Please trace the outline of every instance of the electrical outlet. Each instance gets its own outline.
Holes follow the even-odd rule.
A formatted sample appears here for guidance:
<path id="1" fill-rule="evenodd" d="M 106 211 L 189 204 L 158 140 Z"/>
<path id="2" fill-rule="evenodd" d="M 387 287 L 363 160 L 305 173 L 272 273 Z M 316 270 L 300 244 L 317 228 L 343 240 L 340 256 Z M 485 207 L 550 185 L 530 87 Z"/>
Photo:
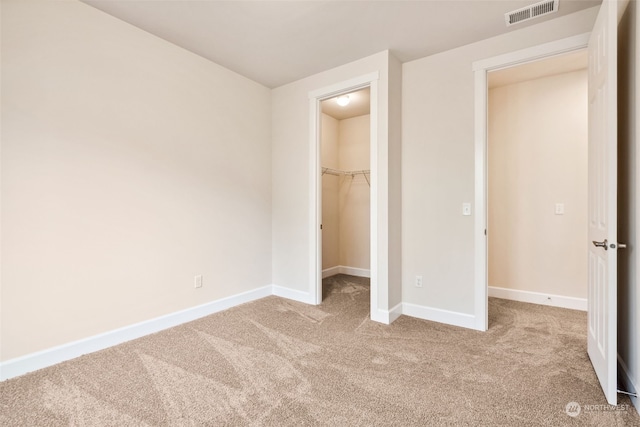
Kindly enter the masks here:
<path id="1" fill-rule="evenodd" d="M 194 287 L 197 288 L 201 288 L 203 283 L 203 276 L 201 275 L 196 275 L 194 279 Z"/>
<path id="2" fill-rule="evenodd" d="M 422 288 L 423 284 L 423 277 L 421 276 L 416 276 L 415 281 L 415 287 L 420 288 Z"/>

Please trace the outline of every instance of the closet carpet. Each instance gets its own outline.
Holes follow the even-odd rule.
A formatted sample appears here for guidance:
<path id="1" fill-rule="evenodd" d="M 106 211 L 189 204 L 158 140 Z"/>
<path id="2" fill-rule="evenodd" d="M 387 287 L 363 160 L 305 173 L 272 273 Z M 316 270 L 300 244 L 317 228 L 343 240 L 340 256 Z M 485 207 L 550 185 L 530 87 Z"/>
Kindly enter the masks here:
<path id="1" fill-rule="evenodd" d="M 325 299 L 321 306 L 310 306 L 276 297 L 265 298 L 174 328 L 7 381 L 0 383 L 0 426 L 130 426 L 207 426 L 299 426 L 303 425 L 360 426 L 432 426 L 436 425 L 505 426 L 640 426 L 640 419 L 627 398 L 621 398 L 618 407 L 608 407 L 586 353 L 586 313 L 496 299 L 490 299 L 490 330 L 483 333 L 402 316 L 390 326 L 369 321 L 369 280 L 342 275 L 324 280 Z M 573 407 L 572 417 L 565 412 L 570 401 L 582 405 Z"/>

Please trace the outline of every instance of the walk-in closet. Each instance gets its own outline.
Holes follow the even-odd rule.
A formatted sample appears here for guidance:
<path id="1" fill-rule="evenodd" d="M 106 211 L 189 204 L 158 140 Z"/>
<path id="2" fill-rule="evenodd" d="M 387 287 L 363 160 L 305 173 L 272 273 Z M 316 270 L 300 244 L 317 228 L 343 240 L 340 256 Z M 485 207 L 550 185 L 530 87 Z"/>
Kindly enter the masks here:
<path id="1" fill-rule="evenodd" d="M 321 128 L 322 218 L 322 260 L 323 278 L 344 274 L 370 278 L 370 111 L 369 87 L 350 93 L 322 101 Z"/>

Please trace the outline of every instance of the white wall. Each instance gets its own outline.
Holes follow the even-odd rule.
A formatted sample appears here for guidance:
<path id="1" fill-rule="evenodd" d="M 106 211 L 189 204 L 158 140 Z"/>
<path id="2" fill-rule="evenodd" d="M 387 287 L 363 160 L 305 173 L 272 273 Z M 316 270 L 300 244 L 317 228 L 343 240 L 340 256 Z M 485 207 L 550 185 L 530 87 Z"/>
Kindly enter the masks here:
<path id="1" fill-rule="evenodd" d="M 474 251 L 473 216 L 462 216 L 462 203 L 474 201 L 474 78 L 471 65 L 474 61 L 590 31 L 597 13 L 596 7 L 452 50 L 403 64 L 402 146 L 402 300 L 407 303 L 471 315 L 474 311 Z M 415 275 L 423 276 L 424 285 L 421 289 L 414 286 Z"/>
<path id="2" fill-rule="evenodd" d="M 323 270 L 339 266 L 340 262 L 340 213 L 339 201 L 340 177 L 334 175 L 324 174 L 322 178 L 322 266 Z M 321 166 L 335 169 L 339 169 L 339 121 L 323 112 L 321 122 Z"/>
<path id="3" fill-rule="evenodd" d="M 2 1 L 2 212 L 1 357 L 2 361 L 271 284 L 271 197 L 270 90 L 260 85 L 79 2 Z M 204 287 L 195 290 L 193 284 L 196 273 L 204 275 Z"/>
<path id="4" fill-rule="evenodd" d="M 370 187 L 364 175 L 356 175 L 352 177 L 346 176 L 340 178 L 339 199 L 340 242 L 339 265 L 366 270 L 370 270 Z M 370 114 L 339 121 L 339 170 L 363 170 L 370 169 Z"/>
<path id="5" fill-rule="evenodd" d="M 640 229 L 638 222 L 640 211 L 640 174 L 638 170 L 640 163 L 640 151 L 637 147 L 640 130 L 639 112 L 638 107 L 640 103 L 640 58 L 638 54 L 640 35 L 638 24 L 640 20 L 640 11 L 636 0 L 630 2 L 619 24 L 618 77 L 618 141 L 619 152 L 618 231 L 618 240 L 627 244 L 627 250 L 618 250 L 618 358 L 622 367 L 622 383 L 620 388 L 637 393 L 640 389 L 640 316 L 638 312 L 640 305 L 640 293 L 637 286 L 640 281 L 640 253 L 638 246 L 640 242 Z M 632 397 L 632 401 L 638 409 L 640 400 Z"/>
<path id="6" fill-rule="evenodd" d="M 399 235 L 395 235 L 396 229 L 389 227 L 390 210 L 400 210 L 400 206 L 389 208 L 396 187 L 389 188 L 389 182 L 399 182 L 399 158 L 389 157 L 389 151 L 398 150 L 399 141 L 396 136 L 400 132 L 398 121 L 390 120 L 389 108 L 399 103 L 400 95 L 390 92 L 390 70 L 394 70 L 392 82 L 393 90 L 398 90 L 399 63 L 385 51 L 280 87 L 272 90 L 272 140 L 273 246 L 273 283 L 305 295 L 313 285 L 310 281 L 310 196 L 310 142 L 309 93 L 352 79 L 375 72 L 379 74 L 377 100 L 371 109 L 377 112 L 378 153 L 372 153 L 372 162 L 376 161 L 378 192 L 371 197 L 377 201 L 376 214 L 379 220 L 376 226 L 379 243 L 376 249 L 376 267 L 372 266 L 372 272 L 378 284 L 378 291 L 374 296 L 378 302 L 373 311 L 381 310 L 383 318 L 393 300 L 389 297 L 400 293 L 399 263 L 395 258 L 394 248 L 398 247 Z M 390 105 L 390 96 L 394 101 Z"/>
<path id="7" fill-rule="evenodd" d="M 489 89 L 488 128 L 488 286 L 580 298 L 587 298 L 587 132 L 587 71 L 581 70 Z M 564 203 L 564 215 L 555 215 L 555 203 Z"/>

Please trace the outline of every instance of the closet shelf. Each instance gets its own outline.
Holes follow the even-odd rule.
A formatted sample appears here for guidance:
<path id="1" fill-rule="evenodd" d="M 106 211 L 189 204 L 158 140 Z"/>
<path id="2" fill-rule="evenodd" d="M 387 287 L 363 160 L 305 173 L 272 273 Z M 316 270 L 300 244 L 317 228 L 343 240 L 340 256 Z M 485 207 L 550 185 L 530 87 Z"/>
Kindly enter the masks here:
<path id="1" fill-rule="evenodd" d="M 361 174 L 364 175 L 368 175 L 370 174 L 370 170 L 364 170 L 346 171 L 334 169 L 326 167 L 322 167 L 322 175 L 326 174 L 338 176 L 353 176 Z"/>
<path id="2" fill-rule="evenodd" d="M 327 174 L 337 176 L 350 176 L 353 178 L 357 175 L 363 175 L 370 187 L 370 183 L 368 175 L 370 175 L 370 170 L 363 170 L 345 171 L 326 167 L 322 167 L 322 175 Z"/>

